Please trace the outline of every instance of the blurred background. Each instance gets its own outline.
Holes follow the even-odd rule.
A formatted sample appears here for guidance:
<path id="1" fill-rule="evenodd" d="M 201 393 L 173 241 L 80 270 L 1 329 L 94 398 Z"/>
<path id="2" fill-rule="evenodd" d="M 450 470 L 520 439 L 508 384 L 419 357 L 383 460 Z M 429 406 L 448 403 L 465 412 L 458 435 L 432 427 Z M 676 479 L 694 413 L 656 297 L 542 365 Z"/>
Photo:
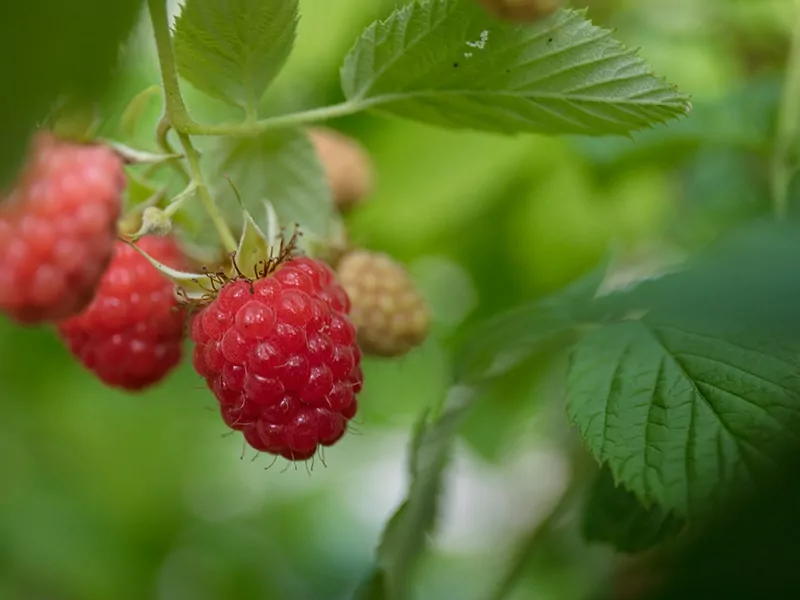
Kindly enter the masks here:
<path id="1" fill-rule="evenodd" d="M 611 247 L 635 265 L 667 250 L 681 253 L 698 248 L 733 224 L 770 211 L 767 161 L 795 4 L 790 0 L 584 0 L 595 23 L 617 29 L 617 37 L 640 50 L 653 69 L 693 96 L 694 111 L 689 118 L 627 139 L 508 137 L 443 130 L 403 121 L 359 114 L 330 124 L 362 141 L 374 158 L 379 181 L 371 200 L 347 219 L 352 239 L 365 247 L 389 252 L 407 265 L 433 307 L 434 331 L 427 343 L 400 361 L 368 360 L 356 429 L 309 470 L 245 453 L 239 436 L 226 436 L 213 399 L 188 362 L 158 389 L 137 397 L 110 391 L 78 367 L 48 328 L 21 330 L 0 319 L 0 598 L 14 600 L 128 599 L 197 600 L 228 598 L 344 600 L 369 569 L 380 530 L 405 493 L 406 446 L 414 419 L 423 408 L 439 402 L 448 387 L 459 332 L 498 312 L 556 291 L 595 265 Z M 496 384 L 465 423 L 448 476 L 440 528 L 420 568 L 416 596 L 419 600 L 485 599 L 526 531 L 547 515 L 568 480 L 570 435 L 563 410 L 563 355 L 543 358 L 534 370 Z M 337 66 L 363 27 L 400 2 L 356 0 L 303 0 L 296 52 L 263 103 L 266 111 L 307 108 L 341 101 Z M 543 541 L 513 599 L 582 599 L 604 582 L 619 558 L 603 547 L 586 545 L 569 521 Z M 158 81 L 148 26 L 142 23 L 127 47 L 105 106 L 112 122 L 134 94 Z M 221 119 L 227 110 L 202 98 L 186 85 L 187 102 L 200 116 Z M 144 130 L 141 143 L 152 146 L 152 134 Z"/>

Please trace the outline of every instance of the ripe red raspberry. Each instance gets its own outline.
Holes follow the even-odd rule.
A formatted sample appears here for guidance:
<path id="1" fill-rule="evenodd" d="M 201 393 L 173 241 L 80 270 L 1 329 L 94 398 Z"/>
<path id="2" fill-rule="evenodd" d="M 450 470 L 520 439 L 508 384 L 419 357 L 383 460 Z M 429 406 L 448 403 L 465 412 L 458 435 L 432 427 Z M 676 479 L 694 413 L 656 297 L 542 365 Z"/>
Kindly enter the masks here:
<path id="1" fill-rule="evenodd" d="M 362 387 L 361 354 L 357 345 L 355 329 L 347 315 L 351 305 L 347 295 L 335 280 L 333 272 L 325 263 L 303 257 L 287 260 L 272 274 L 254 281 L 239 278 L 226 283 L 212 302 L 195 315 L 190 334 L 195 343 L 193 363 L 198 373 L 203 376 L 219 402 L 223 419 L 228 426 L 243 433 L 246 440 L 253 448 L 297 461 L 312 458 L 320 445 L 329 447 L 344 435 L 347 423 L 357 412 L 356 396 Z"/>
<path id="2" fill-rule="evenodd" d="M 106 384 L 132 391 L 137 391 L 155 384 L 177 365 L 181 356 L 185 313 L 176 299 L 172 282 L 165 277 L 138 252 L 123 241 L 115 243 L 113 260 L 102 279 L 98 291 L 88 308 L 80 314 L 60 323 L 58 329 L 69 348 L 87 368 L 93 372 Z M 155 259 L 174 268 L 179 268 L 184 261 L 179 248 L 172 238 L 145 235 L 138 243 L 139 247 Z"/>
<path id="3" fill-rule="evenodd" d="M 88 305 L 112 254 L 125 180 L 122 161 L 110 148 L 98 145 L 83 145 L 58 140 L 49 133 L 41 132 L 34 137 L 27 163 L 12 190 L 0 198 L 0 309 L 19 323 L 32 323 L 65 318 L 76 314 Z"/>

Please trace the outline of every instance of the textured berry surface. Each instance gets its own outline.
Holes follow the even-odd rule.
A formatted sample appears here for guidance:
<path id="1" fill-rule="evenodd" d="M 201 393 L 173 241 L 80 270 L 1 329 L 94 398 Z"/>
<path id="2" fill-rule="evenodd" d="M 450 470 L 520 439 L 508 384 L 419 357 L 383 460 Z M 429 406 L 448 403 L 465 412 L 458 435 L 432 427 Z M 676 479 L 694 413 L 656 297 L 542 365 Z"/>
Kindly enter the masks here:
<path id="1" fill-rule="evenodd" d="M 359 344 L 365 353 L 378 356 L 393 357 L 405 354 L 424 340 L 427 335 L 429 326 L 429 311 L 426 302 L 403 267 L 387 255 L 363 250 L 352 250 L 339 261 L 337 268 L 339 280 L 352 302 L 351 318 L 357 329 Z"/>
<path id="2" fill-rule="evenodd" d="M 27 163 L 14 186 L 0 201 L 0 309 L 19 323 L 32 323 L 65 318 L 76 314 L 87 306 L 112 255 L 125 180 L 122 162 L 109 148 L 97 145 L 80 145 L 58 140 L 48 133 L 39 133 L 34 137 Z"/>
<path id="3" fill-rule="evenodd" d="M 369 155 L 359 142 L 334 130 L 326 128 L 311 128 L 308 132 L 309 137 L 316 150 L 335 203 L 339 210 L 346 211 L 363 202 L 371 192 L 374 184 L 373 166 Z"/>
<path id="4" fill-rule="evenodd" d="M 69 348 L 87 368 L 93 372 L 106 384 L 132 391 L 142 390 L 158 382 L 177 365 L 180 359 L 184 334 L 185 313 L 175 298 L 173 284 L 153 267 L 141 254 L 127 244 L 118 241 L 115 245 L 113 259 L 102 279 L 97 294 L 85 311 L 59 324 L 59 332 Z M 140 248 L 157 260 L 178 269 L 183 263 L 182 253 L 173 239 L 165 237 L 147 236 L 137 242 Z"/>
<path id="5" fill-rule="evenodd" d="M 223 419 L 228 426 L 242 432 L 249 445 L 258 450 L 298 461 L 311 458 L 320 446 L 331 446 L 344 435 L 347 423 L 357 411 L 356 394 L 360 391 L 363 380 L 355 330 L 347 315 L 351 305 L 347 295 L 334 279 L 335 273 L 323 263 L 302 257 L 285 262 L 272 275 L 253 281 L 241 279 L 228 282 L 213 301 L 193 317 L 191 334 L 195 344 L 193 363 L 198 373 L 203 376 L 219 402 Z"/>

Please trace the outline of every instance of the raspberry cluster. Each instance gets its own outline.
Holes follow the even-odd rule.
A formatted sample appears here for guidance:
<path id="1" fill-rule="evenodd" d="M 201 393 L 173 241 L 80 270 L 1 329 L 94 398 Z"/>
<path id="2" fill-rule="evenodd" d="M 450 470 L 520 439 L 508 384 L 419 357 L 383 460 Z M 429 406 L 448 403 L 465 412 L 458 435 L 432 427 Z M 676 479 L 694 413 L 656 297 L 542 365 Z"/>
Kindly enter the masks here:
<path id="1" fill-rule="evenodd" d="M 104 145 L 67 142 L 44 130 L 34 136 L 27 162 L 13 187 L 0 200 L 0 310 L 21 324 L 51 322 L 70 351 L 84 367 L 108 386 L 139 392 L 163 380 L 181 361 L 188 303 L 199 309 L 191 320 L 191 336 L 195 343 L 193 363 L 218 400 L 224 423 L 241 433 L 253 448 L 297 461 L 310 459 L 320 447 L 335 444 L 344 434 L 358 407 L 356 396 L 362 386 L 361 356 L 355 326 L 350 319 L 351 301 L 332 269 L 319 260 L 293 256 L 295 237 L 262 260 L 263 270 L 254 280 L 225 270 L 208 276 L 214 289 L 207 295 L 186 281 L 200 282 L 202 275 L 185 272 L 188 260 L 166 227 L 157 235 L 144 235 L 133 245 L 117 238 L 126 178 L 119 153 Z M 266 236 L 250 247 L 244 235 L 239 250 L 244 256 L 261 255 Z"/>
<path id="2" fill-rule="evenodd" d="M 97 293 L 88 308 L 80 314 L 58 324 L 59 333 L 79 361 L 108 385 L 134 391 L 142 390 L 159 381 L 180 362 L 183 337 L 185 313 L 178 305 L 172 282 L 161 274 L 148 260 L 128 244 L 117 241 L 114 247 L 114 256 L 100 283 Z M 174 268 L 180 267 L 184 260 L 180 249 L 174 240 L 167 237 L 147 236 L 138 241 L 138 246 L 158 261 Z"/>
<path id="3" fill-rule="evenodd" d="M 357 408 L 356 395 L 362 386 L 361 354 L 357 344 L 355 328 L 349 319 L 350 301 L 329 266 L 303 256 L 285 261 L 271 275 L 253 280 L 238 278 L 225 283 L 214 300 L 194 315 L 190 334 L 195 344 L 193 361 L 196 371 L 203 376 L 219 402 L 222 416 L 228 427 L 242 432 L 248 444 L 255 449 L 298 461 L 311 458 L 320 446 L 330 446 L 342 437 Z"/>
<path id="4" fill-rule="evenodd" d="M 110 149 L 101 145 L 83 145 L 59 140 L 49 133 L 40 131 L 33 139 L 26 165 L 14 186 L 0 202 L 0 309 L 18 322 L 29 324 L 69 317 L 83 309 L 91 300 L 98 282 L 111 258 L 125 181 L 122 160 Z"/>

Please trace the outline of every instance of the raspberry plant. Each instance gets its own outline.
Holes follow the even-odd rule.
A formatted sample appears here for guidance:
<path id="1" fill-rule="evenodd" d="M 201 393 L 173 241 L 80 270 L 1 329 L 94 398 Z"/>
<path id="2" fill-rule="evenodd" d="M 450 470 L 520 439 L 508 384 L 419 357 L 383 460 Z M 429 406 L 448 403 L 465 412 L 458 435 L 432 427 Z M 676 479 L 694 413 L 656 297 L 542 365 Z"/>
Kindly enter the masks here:
<path id="1" fill-rule="evenodd" d="M 364 147 L 322 127 L 322 122 L 367 111 L 449 129 L 468 129 L 504 134 L 627 136 L 662 123 L 675 133 L 691 107 L 687 96 L 651 72 L 645 62 L 579 11 L 546 0 L 420 0 L 407 3 L 365 29 L 341 63 L 341 102 L 310 109 L 276 113 L 262 100 L 291 54 L 301 7 L 297 0 L 186 0 L 172 24 L 166 0 L 146 1 L 162 81 L 132 98 L 112 139 L 93 139 L 87 102 L 108 66 L 103 58 L 82 74 L 80 53 L 65 53 L 63 77 L 49 82 L 25 109 L 25 93 L 2 100 L 29 118 L 10 125 L 2 157 L 7 193 L 0 211 L 0 307 L 17 322 L 52 321 L 77 357 L 106 384 L 137 391 L 157 384 L 178 364 L 184 325 L 190 332 L 194 368 L 217 399 L 221 420 L 256 450 L 301 462 L 317 456 L 320 447 L 340 443 L 358 408 L 357 394 L 370 383 L 360 355 L 402 356 L 428 334 L 429 309 L 398 263 L 348 242 L 342 212 L 356 209 L 378 184 Z M 522 372 L 540 352 L 566 353 L 566 416 L 585 446 L 574 455 L 575 476 L 553 516 L 579 503 L 583 508 L 585 537 L 634 553 L 680 535 L 739 489 L 760 481 L 800 429 L 800 359 L 793 302 L 785 302 L 800 239 L 790 226 L 767 223 L 731 235 L 707 251 L 621 285 L 617 256 L 556 294 L 489 319 L 464 335 L 447 396 L 420 416 L 411 440 L 407 497 L 385 528 L 372 571 L 364 577 L 355 598 L 410 598 L 414 564 L 435 527 L 443 478 L 459 428 L 491 385 Z M 795 39 L 769 171 L 776 215 L 785 218 L 795 160 L 800 63 Z M 37 159 L 38 145 L 26 155 L 24 141 L 43 123 L 69 148 L 64 159 Z M 229 120 L 208 122 L 184 99 L 187 86 L 227 106 Z M 124 2 L 102 42 L 113 49 L 134 19 L 137 2 Z M 143 106 L 159 96 L 164 113 L 152 131 L 153 146 L 140 147 Z M 514 564 L 492 597 L 504 598 L 512 591 L 520 572 Z M 119 172 L 126 163 L 125 214 L 118 215 Z M 43 109 L 57 95 L 56 110 Z"/>

